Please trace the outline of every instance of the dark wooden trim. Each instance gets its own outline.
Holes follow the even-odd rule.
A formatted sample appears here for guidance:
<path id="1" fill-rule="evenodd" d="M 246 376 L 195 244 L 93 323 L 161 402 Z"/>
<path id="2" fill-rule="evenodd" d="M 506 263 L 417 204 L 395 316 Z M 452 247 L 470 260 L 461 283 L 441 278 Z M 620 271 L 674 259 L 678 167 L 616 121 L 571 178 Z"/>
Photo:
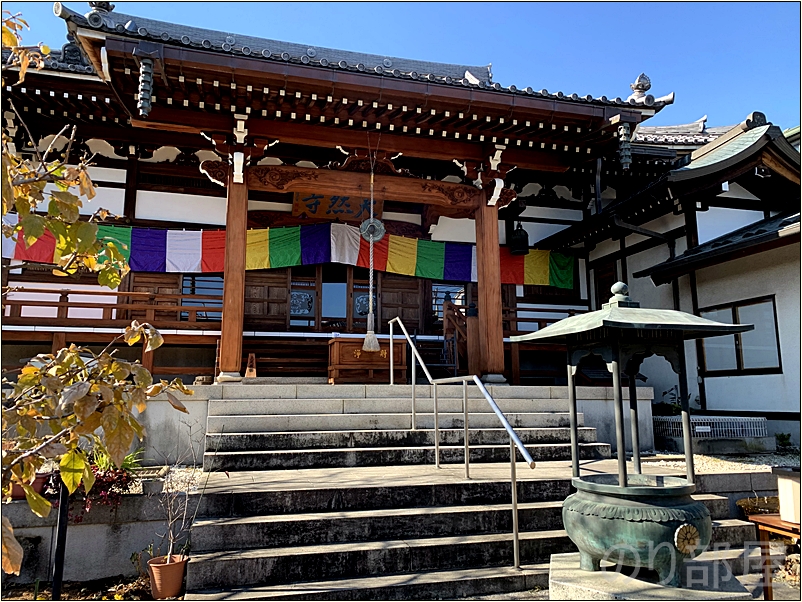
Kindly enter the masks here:
<path id="1" fill-rule="evenodd" d="M 626 236 L 622 236 L 620 239 L 620 248 L 621 256 L 620 258 L 621 272 L 619 275 L 619 280 L 625 283 L 629 282 L 628 281 L 628 270 L 626 258 L 627 258 Z"/>
<path id="2" fill-rule="evenodd" d="M 629 257 L 666 244 L 666 242 L 658 239 L 648 239 L 624 248 L 626 250 L 620 250 L 595 259 L 588 262 L 588 267 L 593 268 L 600 264 L 608 263 L 625 257 Z M 685 227 L 681 226 L 665 233 L 665 236 L 675 239 L 685 236 Z"/>
<path id="3" fill-rule="evenodd" d="M 663 284 L 679 276 L 730 261 L 764 252 L 792 244 L 797 244 L 801 241 L 799 232 L 789 236 L 779 237 L 775 231 L 756 238 L 731 245 L 724 246 L 698 255 L 678 259 L 671 265 L 659 270 L 652 268 L 638 272 L 635 276 L 640 277 L 650 276 L 656 285 Z"/>

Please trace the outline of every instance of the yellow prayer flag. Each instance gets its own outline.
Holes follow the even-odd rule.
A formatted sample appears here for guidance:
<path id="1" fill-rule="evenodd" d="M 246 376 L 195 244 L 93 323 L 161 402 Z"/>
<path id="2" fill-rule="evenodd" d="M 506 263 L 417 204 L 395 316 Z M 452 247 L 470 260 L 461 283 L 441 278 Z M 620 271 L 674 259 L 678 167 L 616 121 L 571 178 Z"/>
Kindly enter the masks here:
<path id="1" fill-rule="evenodd" d="M 549 250 L 531 250 L 524 257 L 524 285 L 549 285 Z"/>
<path id="2" fill-rule="evenodd" d="M 269 251 L 269 229 L 252 229 L 247 231 L 246 236 L 246 270 L 263 269 L 270 268 Z"/>
<path id="3" fill-rule="evenodd" d="M 414 276 L 416 272 L 417 248 L 417 239 L 412 239 L 394 235 L 389 235 L 387 263 L 386 271 L 389 272 Z"/>

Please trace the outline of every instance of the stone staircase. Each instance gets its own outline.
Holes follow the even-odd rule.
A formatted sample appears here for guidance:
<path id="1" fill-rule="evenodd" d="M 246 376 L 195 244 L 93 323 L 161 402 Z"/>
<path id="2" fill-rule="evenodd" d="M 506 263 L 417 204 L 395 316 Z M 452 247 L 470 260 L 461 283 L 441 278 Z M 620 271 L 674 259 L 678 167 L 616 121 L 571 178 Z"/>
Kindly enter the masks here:
<path id="1" fill-rule="evenodd" d="M 373 600 L 446 599 L 547 587 L 550 554 L 576 551 L 562 527 L 561 502 L 571 492 L 569 479 L 528 480 L 518 482 L 521 559 L 522 570 L 513 569 L 509 481 L 491 481 L 392 485 L 394 472 L 389 468 L 385 485 L 332 487 L 322 479 L 320 488 L 300 490 L 290 486 L 273 490 L 207 495 L 192 531 L 192 554 L 187 570 L 187 599 L 202 600 L 228 599 Z M 729 562 L 732 573 L 741 574 L 744 562 L 743 542 L 755 540 L 753 524 L 730 518 L 728 498 L 705 493 L 696 497 L 706 503 L 714 519 L 713 546 L 727 544 L 732 549 L 705 553 Z M 307 471 L 310 479 L 321 478 L 326 470 Z M 753 568 L 760 565 L 755 553 L 749 558 Z"/>
<path id="2" fill-rule="evenodd" d="M 509 439 L 474 386 L 469 391 L 472 480 L 465 479 L 461 467 L 447 464 L 462 462 L 462 387 L 440 387 L 440 411 L 442 470 L 434 469 L 431 387 L 418 386 L 417 430 L 410 430 L 410 386 L 296 385 L 223 387 L 223 400 L 210 400 L 204 470 L 232 472 L 211 475 L 216 485 L 203 495 L 191 535 L 192 551 L 187 570 L 187 600 L 411 600 L 450 599 L 547 587 L 550 555 L 576 551 L 562 526 L 562 502 L 571 492 L 568 464 L 546 462 L 531 472 L 520 464 L 518 486 L 521 569 L 514 569 L 509 474 Z M 569 459 L 567 400 L 564 387 L 489 387 L 490 391 L 534 457 L 541 460 Z M 706 503 L 714 519 L 713 542 L 733 549 L 707 553 L 729 562 L 732 572 L 740 572 L 745 561 L 743 542 L 756 539 L 753 524 L 730 518 L 729 498 L 705 493 L 696 497 Z M 587 458 L 609 458 L 609 445 L 597 443 L 594 428 L 582 427 L 582 455 Z"/>
<path id="3" fill-rule="evenodd" d="M 209 400 L 204 467 L 208 471 L 231 471 L 420 464 L 434 464 L 434 424 L 432 386 L 417 385 L 416 430 L 411 430 L 411 385 L 300 385 L 255 385 L 223 388 L 225 398 Z M 568 404 L 564 387 L 526 387 L 492 386 L 488 389 L 535 460 L 570 459 Z M 474 385 L 468 388 L 471 462 L 500 462 L 509 460 L 509 439 L 498 418 Z M 441 463 L 464 463 L 464 431 L 461 386 L 439 386 L 438 398 Z M 583 426 L 583 417 L 580 413 L 580 452 L 583 459 L 610 457 L 610 445 L 597 442 L 595 429 Z"/>

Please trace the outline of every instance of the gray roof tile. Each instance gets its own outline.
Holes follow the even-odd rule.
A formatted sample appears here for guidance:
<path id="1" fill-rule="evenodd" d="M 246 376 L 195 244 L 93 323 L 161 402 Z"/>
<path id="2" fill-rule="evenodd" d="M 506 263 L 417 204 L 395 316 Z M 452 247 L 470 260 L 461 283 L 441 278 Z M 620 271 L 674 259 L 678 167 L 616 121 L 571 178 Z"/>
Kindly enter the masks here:
<path id="1" fill-rule="evenodd" d="M 658 99 L 649 107 L 638 105 L 634 100 L 602 97 L 594 98 L 590 95 L 566 94 L 562 92 L 550 93 L 545 89 L 537 91 L 530 87 L 520 88 L 514 85 L 506 87 L 492 80 L 491 67 L 449 64 L 368 54 L 261 38 L 192 27 L 114 12 L 94 11 L 82 15 L 56 2 L 54 6 L 54 14 L 79 26 L 97 29 L 129 38 L 144 39 L 181 46 L 251 57 L 363 72 L 380 76 L 422 80 L 440 84 L 479 88 L 503 93 L 550 98 L 564 101 L 602 105 L 615 105 L 660 110 L 663 106 L 673 103 L 673 94 Z"/>

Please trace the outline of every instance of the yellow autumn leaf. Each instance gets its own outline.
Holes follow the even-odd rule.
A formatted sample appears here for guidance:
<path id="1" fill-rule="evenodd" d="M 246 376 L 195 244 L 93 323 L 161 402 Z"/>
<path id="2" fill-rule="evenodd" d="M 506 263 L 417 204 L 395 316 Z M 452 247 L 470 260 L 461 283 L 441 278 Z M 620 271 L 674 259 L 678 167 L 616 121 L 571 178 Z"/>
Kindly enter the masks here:
<path id="1" fill-rule="evenodd" d="M 85 464 L 83 472 L 83 478 L 84 490 L 88 495 L 95 481 L 95 476 L 90 465 L 89 464 Z"/>
<path id="2" fill-rule="evenodd" d="M 75 491 L 80 484 L 86 463 L 80 451 L 74 449 L 62 457 L 60 464 L 60 472 L 61 478 L 71 494 Z"/>
<path id="3" fill-rule="evenodd" d="M 14 536 L 13 528 L 9 520 L 6 516 L 2 516 L 2 570 L 6 573 L 19 575 L 23 557 L 23 551 L 21 546 Z"/>
<path id="4" fill-rule="evenodd" d="M 121 419 L 117 421 L 116 427 L 112 430 L 104 428 L 106 448 L 115 465 L 119 468 L 122 464 L 126 456 L 129 452 L 134 439 L 135 433 L 126 420 Z"/>
<path id="5" fill-rule="evenodd" d="M 48 45 L 42 44 L 39 47 L 40 52 L 44 55 L 49 55 L 51 51 L 50 47 Z"/>
<path id="6" fill-rule="evenodd" d="M 25 492 L 27 502 L 32 511 L 38 516 L 45 518 L 48 516 L 51 510 L 51 503 L 33 489 L 32 485 L 24 484 L 22 486 Z"/>
<path id="7" fill-rule="evenodd" d="M 170 404 L 176 409 L 184 413 L 189 414 L 187 409 L 184 404 L 179 401 L 175 395 L 168 391 L 165 391 L 167 397 Z"/>
<path id="8" fill-rule="evenodd" d="M 18 44 L 17 38 L 9 28 L 4 25 L 2 28 L 2 47 L 16 47 Z"/>

